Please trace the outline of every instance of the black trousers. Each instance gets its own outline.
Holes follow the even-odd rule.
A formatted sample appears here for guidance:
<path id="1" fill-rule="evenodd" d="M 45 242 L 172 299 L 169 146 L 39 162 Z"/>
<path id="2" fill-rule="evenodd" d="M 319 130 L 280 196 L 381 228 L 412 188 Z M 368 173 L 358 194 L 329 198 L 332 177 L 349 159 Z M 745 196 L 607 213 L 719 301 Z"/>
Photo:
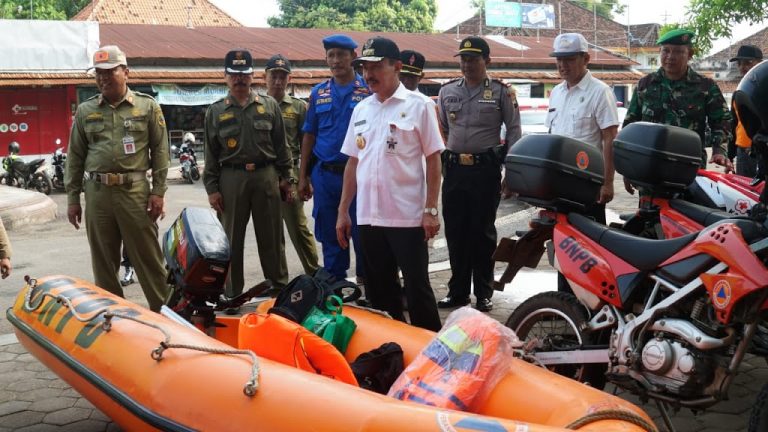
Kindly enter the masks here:
<path id="1" fill-rule="evenodd" d="M 442 187 L 443 218 L 452 274 L 448 285 L 450 297 L 467 298 L 470 293 L 470 282 L 474 282 L 474 293 L 477 298 L 491 298 L 493 294 L 492 284 L 494 263 L 491 257 L 497 245 L 497 232 L 494 224 L 500 200 L 501 178 L 501 170 L 494 164 L 476 166 L 446 165 Z"/>
<path id="2" fill-rule="evenodd" d="M 405 322 L 402 300 L 402 291 L 397 269 L 402 270 L 405 294 L 408 304 L 410 320 L 412 325 L 435 331 L 442 327 L 436 304 L 435 296 L 430 284 L 428 272 L 428 251 L 422 227 L 404 228 L 382 227 L 367 225 L 358 225 L 359 233 L 364 259 L 364 266 L 366 277 L 366 296 L 374 308 L 386 311 L 394 318 Z"/>

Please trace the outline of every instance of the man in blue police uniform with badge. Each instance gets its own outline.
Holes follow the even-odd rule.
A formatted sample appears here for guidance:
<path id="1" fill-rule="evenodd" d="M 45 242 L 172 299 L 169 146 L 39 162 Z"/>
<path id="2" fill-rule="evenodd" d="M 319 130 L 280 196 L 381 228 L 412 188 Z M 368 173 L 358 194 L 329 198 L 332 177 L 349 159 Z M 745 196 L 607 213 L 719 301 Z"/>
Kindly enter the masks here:
<path id="1" fill-rule="evenodd" d="M 336 236 L 336 224 L 341 196 L 343 175 L 348 157 L 340 151 L 354 106 L 370 95 L 370 91 L 360 75 L 355 73 L 352 62 L 356 57 L 357 44 L 347 35 L 332 35 L 323 39 L 327 62 L 333 77 L 313 87 L 311 92 L 303 132 L 301 160 L 309 162 L 300 164 L 299 193 L 302 199 L 307 200 L 314 196 L 315 237 L 322 245 L 323 267 L 338 279 L 346 278 L 350 262 L 349 249 L 341 249 Z M 357 229 L 355 200 L 348 209 L 353 223 L 352 236 L 356 257 L 356 273 L 360 283 L 364 277 L 363 264 Z"/>

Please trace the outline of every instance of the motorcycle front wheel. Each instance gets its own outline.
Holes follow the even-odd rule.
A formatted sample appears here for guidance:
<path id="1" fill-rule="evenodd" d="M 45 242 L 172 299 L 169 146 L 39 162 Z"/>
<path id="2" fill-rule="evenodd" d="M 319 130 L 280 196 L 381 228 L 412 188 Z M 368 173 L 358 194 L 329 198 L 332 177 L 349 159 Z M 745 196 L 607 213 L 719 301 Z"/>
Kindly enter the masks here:
<path id="1" fill-rule="evenodd" d="M 768 384 L 765 384 L 758 395 L 754 404 L 753 405 L 748 425 L 748 432 L 762 432 L 768 430 Z"/>
<path id="2" fill-rule="evenodd" d="M 200 173 L 198 168 L 199 167 L 193 166 L 190 171 L 192 181 L 196 181 L 200 179 Z"/>
<path id="3" fill-rule="evenodd" d="M 58 190 L 62 190 L 64 189 L 63 176 L 61 176 L 61 177 L 57 175 L 51 180 L 52 184 L 53 187 Z"/>
<path id="4" fill-rule="evenodd" d="M 596 339 L 590 334 L 581 330 L 588 319 L 587 310 L 581 305 L 573 294 L 562 292 L 545 292 L 536 295 L 523 302 L 510 316 L 504 325 L 513 330 L 521 340 L 526 342 L 538 338 L 539 344 L 538 352 L 561 351 L 575 350 L 582 346 L 594 344 Z M 604 387 L 606 380 L 605 374 L 606 364 L 575 364 L 546 365 L 549 370 L 599 389 Z"/>
<path id="5" fill-rule="evenodd" d="M 48 195 L 51 193 L 53 186 L 50 178 L 46 175 L 41 173 L 36 173 L 33 178 L 32 185 L 36 191 Z"/>
<path id="6" fill-rule="evenodd" d="M 8 186 L 21 188 L 24 185 L 20 178 L 13 176 L 6 172 L 7 173 L 0 174 L 0 184 Z"/>

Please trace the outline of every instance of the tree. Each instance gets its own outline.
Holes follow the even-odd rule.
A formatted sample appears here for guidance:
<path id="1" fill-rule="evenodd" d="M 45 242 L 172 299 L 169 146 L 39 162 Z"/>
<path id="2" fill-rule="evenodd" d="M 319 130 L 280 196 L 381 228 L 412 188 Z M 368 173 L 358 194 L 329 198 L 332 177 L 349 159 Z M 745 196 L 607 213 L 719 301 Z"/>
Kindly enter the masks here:
<path id="1" fill-rule="evenodd" d="M 571 2 L 576 4 L 581 7 L 590 11 L 596 6 L 596 14 L 607 19 L 613 19 L 613 13 L 622 14 L 627 7 L 618 3 L 618 0 L 571 0 Z M 485 10 L 485 4 L 486 0 L 471 0 L 471 6 L 484 14 Z M 523 1 L 529 3 L 537 3 L 540 1 L 533 0 Z M 552 1 L 553 4 L 557 2 Z"/>
<path id="2" fill-rule="evenodd" d="M 269 25 L 273 27 L 306 28 L 329 28 L 344 30 L 372 31 L 411 32 L 431 32 L 437 11 L 436 0 L 278 0 L 278 6 L 283 14 L 268 18 Z"/>
<path id="3" fill-rule="evenodd" d="M 768 7 L 768 0 L 690 0 L 687 15 L 689 20 L 687 26 L 697 34 L 697 45 L 703 52 L 707 52 L 711 48 L 713 40 L 722 37 L 731 38 L 731 25 L 743 23 L 756 24 L 760 22 L 766 17 L 765 12 Z"/>
<path id="4" fill-rule="evenodd" d="M 33 19 L 56 20 L 66 20 L 77 14 L 85 5 L 89 4 L 91 0 L 0 0 L 0 18 L 5 19 Z"/>

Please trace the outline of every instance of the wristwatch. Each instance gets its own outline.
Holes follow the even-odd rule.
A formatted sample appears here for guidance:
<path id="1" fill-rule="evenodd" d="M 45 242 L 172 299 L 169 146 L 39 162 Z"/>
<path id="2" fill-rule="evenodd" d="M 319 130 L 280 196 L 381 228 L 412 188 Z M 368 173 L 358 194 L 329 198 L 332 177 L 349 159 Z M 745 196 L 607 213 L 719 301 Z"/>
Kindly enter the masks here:
<path id="1" fill-rule="evenodd" d="M 298 184 L 298 179 L 294 177 L 290 177 L 287 179 L 289 184 L 294 185 Z"/>
<path id="2" fill-rule="evenodd" d="M 433 207 L 427 207 L 429 208 L 425 208 L 423 212 L 425 214 L 429 214 L 433 216 L 438 216 L 438 209 Z"/>

